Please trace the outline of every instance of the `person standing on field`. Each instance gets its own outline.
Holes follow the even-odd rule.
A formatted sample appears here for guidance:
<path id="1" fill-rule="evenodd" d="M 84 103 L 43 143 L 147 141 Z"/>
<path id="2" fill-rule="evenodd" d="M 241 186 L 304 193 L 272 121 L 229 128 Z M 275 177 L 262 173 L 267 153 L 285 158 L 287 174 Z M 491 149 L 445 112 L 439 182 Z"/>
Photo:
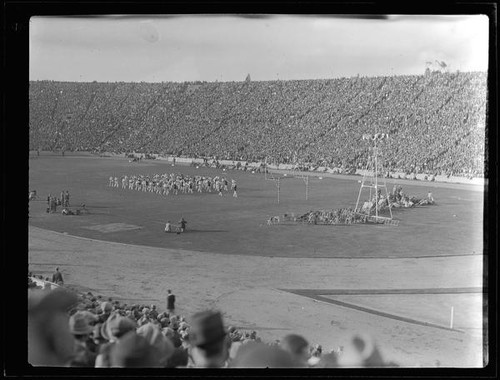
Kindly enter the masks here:
<path id="1" fill-rule="evenodd" d="M 181 232 L 184 232 L 186 228 L 187 221 L 182 217 L 181 218 L 180 222 L 179 220 L 180 228 Z"/>
<path id="2" fill-rule="evenodd" d="M 66 190 L 65 193 L 65 205 L 63 206 L 68 207 L 70 207 L 69 198 L 70 200 L 70 195 L 68 190 Z"/>
<path id="3" fill-rule="evenodd" d="M 58 285 L 62 285 L 64 284 L 63 277 L 58 267 L 54 270 L 56 270 L 52 277 L 52 282 L 58 284 Z"/>
<path id="4" fill-rule="evenodd" d="M 167 310 L 169 314 L 174 314 L 175 312 L 175 295 L 173 294 L 172 293 L 170 289 L 168 290 L 167 301 Z"/>

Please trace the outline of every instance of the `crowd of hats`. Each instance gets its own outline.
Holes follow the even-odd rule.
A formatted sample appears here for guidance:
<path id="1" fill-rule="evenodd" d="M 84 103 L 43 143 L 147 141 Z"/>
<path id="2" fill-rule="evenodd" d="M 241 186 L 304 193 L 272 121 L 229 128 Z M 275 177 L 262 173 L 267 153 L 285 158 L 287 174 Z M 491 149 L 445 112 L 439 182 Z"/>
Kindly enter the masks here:
<path id="1" fill-rule="evenodd" d="M 380 156 L 385 162 L 384 166 L 394 172 L 478 176 L 483 175 L 484 135 L 486 116 L 487 72 L 456 72 L 421 75 L 338 78 L 319 80 L 283 80 L 254 82 L 116 83 L 91 83 L 32 81 L 29 88 L 30 106 L 30 149 L 126 153 L 136 152 L 187 157 L 215 157 L 232 160 L 290 164 L 307 163 L 313 166 L 340 168 L 343 172 L 366 167 L 371 141 L 361 139 L 367 134 L 387 134 Z"/>
<path id="2" fill-rule="evenodd" d="M 281 340 L 266 342 L 253 331 L 243 331 L 233 326 L 226 326 L 222 315 L 219 311 L 207 310 L 196 313 L 188 319 L 181 315 L 159 311 L 155 305 L 133 304 L 129 305 L 115 300 L 90 293 L 78 294 L 63 287 L 52 290 L 39 288 L 29 285 L 28 300 L 28 344 L 29 360 L 32 365 L 103 368 L 110 367 L 159 367 L 163 368 L 220 367 L 318 367 L 367 366 L 395 366 L 396 364 L 384 361 L 373 340 L 369 337 L 357 334 L 353 335 L 350 346 L 325 352 L 320 345 L 311 345 L 302 335 L 288 334 Z"/>

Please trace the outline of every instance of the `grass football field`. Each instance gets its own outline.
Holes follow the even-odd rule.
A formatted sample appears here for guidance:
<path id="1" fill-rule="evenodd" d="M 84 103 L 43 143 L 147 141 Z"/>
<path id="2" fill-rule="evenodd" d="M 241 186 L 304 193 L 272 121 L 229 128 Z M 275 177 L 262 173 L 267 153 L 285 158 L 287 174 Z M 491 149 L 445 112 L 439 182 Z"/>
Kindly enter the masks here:
<path id="1" fill-rule="evenodd" d="M 29 187 L 37 191 L 40 200 L 30 203 L 30 223 L 35 226 L 69 234 L 102 240 L 157 247 L 186 249 L 204 252 L 215 252 L 236 255 L 253 255 L 273 257 L 338 257 L 349 258 L 418 257 L 481 254 L 483 247 L 482 225 L 483 221 L 483 193 L 464 186 L 452 188 L 433 184 L 413 184 L 409 181 L 389 179 L 387 184 L 390 191 L 394 183 L 401 184 L 405 193 L 422 198 L 431 190 L 438 205 L 407 209 L 393 209 L 394 217 L 400 221 L 399 226 L 375 225 L 266 225 L 270 216 L 294 213 L 300 215 L 312 210 L 354 207 L 359 189 L 360 178 L 311 177 L 309 183 L 309 199 L 305 201 L 305 183 L 300 177 L 281 180 L 280 201 L 278 205 L 276 183 L 265 179 L 263 174 L 231 170 L 227 171 L 178 165 L 173 167 L 164 161 L 144 161 L 130 164 L 127 159 L 113 158 L 42 156 L 30 160 Z M 216 192 L 162 196 L 152 193 L 125 189 L 108 187 L 108 177 L 114 176 L 163 173 L 180 172 L 192 175 L 225 176 L 236 179 L 238 186 L 238 198 L 233 198 L 230 191 L 220 198 Z M 58 197 L 62 190 L 69 190 L 71 206 L 86 205 L 90 215 L 66 216 L 45 213 L 47 205 L 46 198 L 49 193 Z M 187 232 L 180 235 L 163 233 L 167 219 L 176 224 L 182 216 L 187 220 Z"/>

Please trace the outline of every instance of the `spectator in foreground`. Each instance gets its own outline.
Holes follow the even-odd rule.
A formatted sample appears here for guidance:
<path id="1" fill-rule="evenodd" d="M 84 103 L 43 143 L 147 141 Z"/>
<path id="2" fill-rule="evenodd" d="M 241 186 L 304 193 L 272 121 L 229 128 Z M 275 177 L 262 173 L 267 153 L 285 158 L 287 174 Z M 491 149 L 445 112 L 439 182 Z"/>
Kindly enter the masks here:
<path id="1" fill-rule="evenodd" d="M 93 332 L 93 328 L 89 323 L 89 313 L 80 311 L 78 311 L 69 318 L 69 329 L 74 338 L 74 348 L 73 353 L 74 355 L 69 364 L 72 367 L 95 367 L 96 351 L 96 345 L 89 335 Z"/>
<path id="2" fill-rule="evenodd" d="M 251 342 L 241 346 L 238 350 L 235 358 L 231 363 L 231 367 L 240 368 L 292 368 L 302 366 L 295 362 L 290 354 L 277 346 L 270 346 L 263 343 Z"/>
<path id="3" fill-rule="evenodd" d="M 303 367 L 308 367 L 309 351 L 309 343 L 302 336 L 294 334 L 289 334 L 282 339 L 280 344 L 282 349 L 287 352 L 291 355 L 293 360 L 298 366 Z"/>
<path id="4" fill-rule="evenodd" d="M 363 334 L 355 334 L 350 337 L 349 343 L 344 348 L 342 353 L 336 358 L 340 367 L 347 367 L 351 368 L 360 367 L 379 367 L 396 366 L 396 363 L 386 363 L 383 359 L 379 350 L 371 336 Z"/>
<path id="5" fill-rule="evenodd" d="M 106 301 L 105 301 L 101 303 L 100 308 L 101 314 L 100 312 L 99 318 L 99 322 L 104 324 L 111 314 L 113 307 L 111 303 Z"/>
<path id="6" fill-rule="evenodd" d="M 151 323 L 147 323 L 137 329 L 137 334 L 145 338 L 146 340 L 154 349 L 153 356 L 154 354 L 155 367 L 166 367 L 169 359 L 174 353 L 174 346 L 172 342 L 164 336 L 158 326 Z"/>
<path id="7" fill-rule="evenodd" d="M 101 331 L 102 336 L 109 342 L 100 347 L 95 363 L 95 367 L 99 368 L 112 366 L 111 356 L 111 352 L 115 344 L 119 343 L 120 339 L 126 334 L 131 331 L 135 332 L 137 326 L 136 322 L 129 318 L 121 316 L 117 313 L 113 313 L 102 326 Z"/>
<path id="8" fill-rule="evenodd" d="M 102 335 L 102 328 L 103 324 L 102 323 L 98 323 L 93 327 L 92 338 L 96 347 L 96 351 L 98 350 L 100 346 L 106 343 L 107 341 Z"/>
<path id="9" fill-rule="evenodd" d="M 65 366 L 71 357 L 74 341 L 69 328 L 67 311 L 70 307 L 75 305 L 78 300 L 74 294 L 62 289 L 58 289 L 48 292 L 34 289 L 29 291 L 28 302 L 28 361 L 31 365 L 38 366 Z"/>
<path id="10" fill-rule="evenodd" d="M 133 331 L 129 331 L 124 335 L 121 338 L 110 350 L 110 367 L 119 367 L 132 368 L 137 367 L 142 368 L 159 367 L 154 347 L 150 345 L 147 339 Z"/>
<path id="11" fill-rule="evenodd" d="M 207 368 L 218 368 L 227 367 L 227 361 L 229 356 L 228 345 L 226 339 L 227 334 L 224 328 L 222 316 L 219 312 L 205 311 L 193 315 L 189 332 L 190 348 L 190 356 L 191 362 L 190 367 Z"/>
<path id="12" fill-rule="evenodd" d="M 308 364 L 310 367 L 314 367 L 318 365 L 320 363 L 322 356 L 322 346 L 318 344 L 313 347 L 310 348 L 310 357 L 308 360 Z"/>

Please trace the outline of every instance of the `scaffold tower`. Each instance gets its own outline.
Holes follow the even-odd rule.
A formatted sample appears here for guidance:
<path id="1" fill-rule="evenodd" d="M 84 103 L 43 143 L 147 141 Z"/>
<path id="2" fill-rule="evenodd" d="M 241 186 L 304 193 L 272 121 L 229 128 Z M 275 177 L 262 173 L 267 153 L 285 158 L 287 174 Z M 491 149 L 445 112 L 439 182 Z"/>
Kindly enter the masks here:
<path id="1" fill-rule="evenodd" d="M 393 218 L 389 198 L 385 176 L 383 161 L 379 161 L 379 152 L 380 146 L 389 136 L 385 133 L 376 133 L 374 134 L 364 134 L 361 139 L 369 143 L 370 154 L 365 172 L 364 173 L 357 199 L 355 208 L 355 212 L 359 214 L 367 215 L 376 222 L 384 222 Z M 364 189 L 368 189 L 369 197 L 367 201 L 360 201 Z M 385 194 L 381 193 L 385 190 Z"/>

